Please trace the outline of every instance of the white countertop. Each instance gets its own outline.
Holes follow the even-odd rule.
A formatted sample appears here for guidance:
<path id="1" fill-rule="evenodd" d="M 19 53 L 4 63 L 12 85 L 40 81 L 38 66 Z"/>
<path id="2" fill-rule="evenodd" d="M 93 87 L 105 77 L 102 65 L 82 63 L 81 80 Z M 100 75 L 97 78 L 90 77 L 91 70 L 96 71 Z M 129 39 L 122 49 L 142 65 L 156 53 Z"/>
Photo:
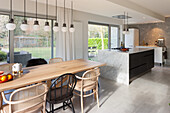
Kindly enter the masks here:
<path id="1" fill-rule="evenodd" d="M 132 54 L 146 51 L 153 50 L 152 48 L 131 48 L 133 49 L 128 49 L 130 50 L 125 52 L 118 50 L 112 50 L 114 49 L 110 50 L 108 49 L 103 51 L 107 51 L 116 52 L 123 53 Z M 101 49 L 100 51 L 102 51 Z"/>

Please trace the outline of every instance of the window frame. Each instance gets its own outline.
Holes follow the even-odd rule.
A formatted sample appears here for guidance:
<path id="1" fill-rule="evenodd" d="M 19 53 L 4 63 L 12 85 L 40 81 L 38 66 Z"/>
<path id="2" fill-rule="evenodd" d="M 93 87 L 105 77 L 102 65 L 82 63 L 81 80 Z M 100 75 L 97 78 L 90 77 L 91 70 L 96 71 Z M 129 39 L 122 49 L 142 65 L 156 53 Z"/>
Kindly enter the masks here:
<path id="1" fill-rule="evenodd" d="M 89 21 L 88 24 L 89 26 L 89 24 L 94 25 L 108 26 L 108 49 L 111 49 L 111 27 L 117 27 L 119 31 L 118 32 L 118 43 L 117 41 L 119 47 L 120 45 L 120 25 L 116 25 L 112 24 L 101 23 Z M 88 36 L 88 38 L 89 38 L 89 37 Z"/>

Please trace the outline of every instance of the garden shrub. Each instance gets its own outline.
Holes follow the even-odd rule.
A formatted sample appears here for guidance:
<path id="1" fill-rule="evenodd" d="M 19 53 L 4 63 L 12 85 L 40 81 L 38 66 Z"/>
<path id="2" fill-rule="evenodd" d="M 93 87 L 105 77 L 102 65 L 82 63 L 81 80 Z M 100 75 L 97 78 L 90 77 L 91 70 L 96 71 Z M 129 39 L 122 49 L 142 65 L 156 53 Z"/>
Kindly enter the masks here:
<path id="1" fill-rule="evenodd" d="M 100 38 L 89 38 L 88 41 L 88 47 L 97 47 L 98 50 L 101 50 L 102 48 L 102 39 Z M 104 49 L 108 49 L 108 38 L 104 38 Z"/>
<path id="2" fill-rule="evenodd" d="M 0 61 L 3 61 L 7 59 L 7 53 L 6 53 L 2 51 L 0 51 Z"/>

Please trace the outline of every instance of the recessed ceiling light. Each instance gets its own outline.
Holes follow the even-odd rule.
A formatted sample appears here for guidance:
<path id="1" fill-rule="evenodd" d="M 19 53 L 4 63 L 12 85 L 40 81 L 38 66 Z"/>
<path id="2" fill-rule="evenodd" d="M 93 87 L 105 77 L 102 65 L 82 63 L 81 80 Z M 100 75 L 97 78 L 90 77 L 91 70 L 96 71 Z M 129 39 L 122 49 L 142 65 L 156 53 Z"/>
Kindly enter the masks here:
<path id="1" fill-rule="evenodd" d="M 132 18 L 132 17 L 124 15 L 118 15 L 114 16 L 111 17 L 118 19 L 123 19 Z"/>

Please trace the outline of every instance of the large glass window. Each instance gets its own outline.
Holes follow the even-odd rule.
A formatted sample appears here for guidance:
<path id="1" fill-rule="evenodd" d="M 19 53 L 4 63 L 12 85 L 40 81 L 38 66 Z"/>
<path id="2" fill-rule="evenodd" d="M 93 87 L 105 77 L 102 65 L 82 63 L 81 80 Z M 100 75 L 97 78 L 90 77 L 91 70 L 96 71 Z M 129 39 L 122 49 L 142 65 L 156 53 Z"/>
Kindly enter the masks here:
<path id="1" fill-rule="evenodd" d="M 9 56 L 7 59 L 7 55 L 10 55 L 8 54 L 9 52 L 9 33 L 5 26 L 9 19 L 9 16 L 7 15 L 0 15 L 0 65 L 8 62 L 6 61 L 9 61 Z"/>
<path id="2" fill-rule="evenodd" d="M 27 19 L 29 26 L 29 30 L 25 32 L 20 29 L 20 26 L 22 22 L 23 18 L 24 17 L 16 16 L 15 17 L 15 22 L 17 26 L 14 32 L 14 60 L 15 62 L 19 60 L 21 60 L 19 61 L 25 65 L 26 60 L 30 59 L 30 57 L 33 58 L 43 58 L 47 60 L 48 61 L 51 57 L 51 31 L 47 32 L 44 31 L 45 19 L 38 19 L 40 26 L 40 30 L 36 31 L 33 30 L 33 26 L 35 19 L 36 18 L 27 18 Z M 49 20 L 50 25 L 51 27 L 51 20 Z M 21 61 L 22 60 L 24 61 Z"/>
<path id="3" fill-rule="evenodd" d="M 96 55 L 97 57 L 98 50 L 110 49 L 115 48 L 119 48 L 120 44 L 119 35 L 120 35 L 119 26 L 113 25 L 109 25 L 94 23 L 89 22 L 88 29 L 88 56 L 90 60 L 96 60 Z"/>
<path id="4" fill-rule="evenodd" d="M 111 48 L 118 48 L 120 44 L 119 43 L 119 27 L 117 26 L 111 26 Z"/>
<path id="5" fill-rule="evenodd" d="M 108 38 L 109 34 L 109 26 L 104 25 L 90 24 L 88 26 L 88 36 L 89 34 L 88 39 L 88 55 L 89 59 L 94 60 L 95 60 L 95 58 L 98 52 L 98 50 L 102 50 L 110 48 L 109 47 L 108 40 L 109 36 Z"/>

